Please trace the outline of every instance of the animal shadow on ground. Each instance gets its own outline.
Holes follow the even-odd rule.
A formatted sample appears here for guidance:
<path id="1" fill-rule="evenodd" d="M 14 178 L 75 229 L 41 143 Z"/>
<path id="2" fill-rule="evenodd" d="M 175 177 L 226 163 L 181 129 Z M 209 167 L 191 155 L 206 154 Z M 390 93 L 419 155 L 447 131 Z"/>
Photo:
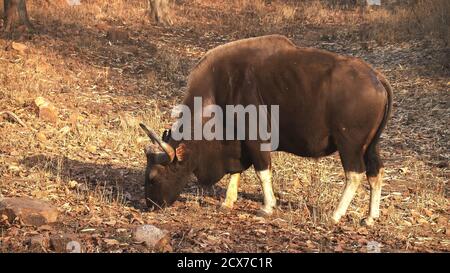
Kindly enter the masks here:
<path id="1" fill-rule="evenodd" d="M 40 154 L 27 157 L 20 162 L 31 170 L 50 172 L 52 175 L 57 176 L 67 183 L 72 180 L 77 182 L 80 186 L 80 191 L 87 191 L 101 193 L 105 193 L 113 199 L 122 196 L 121 201 L 139 210 L 146 211 L 147 207 L 145 203 L 144 188 L 144 167 L 140 169 L 120 166 L 112 164 L 107 164 L 84 162 L 78 160 L 70 159 L 65 156 L 52 156 Z M 197 183 L 191 182 L 184 190 L 184 196 L 179 197 L 177 201 L 184 202 L 197 196 L 201 197 L 199 201 L 201 205 L 209 205 L 203 201 L 203 197 L 207 196 L 219 200 L 224 197 L 227 189 L 217 186 L 205 188 L 199 187 Z M 241 194 L 242 198 L 257 202 L 262 202 L 262 195 L 242 192 Z"/>
<path id="2" fill-rule="evenodd" d="M 84 186 L 79 190 L 86 190 L 92 192 L 107 192 L 108 195 L 113 197 L 122 196 L 122 202 L 139 210 L 146 211 L 147 207 L 144 201 L 144 187 L 143 180 L 144 174 L 143 169 L 130 168 L 111 164 L 105 164 L 86 162 L 70 159 L 64 156 L 51 156 L 39 154 L 27 157 L 20 162 L 32 170 L 43 170 L 49 172 L 67 182 L 73 180 Z M 200 196 L 208 196 L 218 200 L 225 197 L 226 189 L 219 186 L 214 187 L 202 189 Z M 240 192 L 241 198 L 259 203 L 263 202 L 262 194 L 256 193 Z M 199 187 L 195 184 L 191 184 L 184 191 L 186 194 L 194 196 L 198 194 Z M 285 200 L 279 199 L 279 208 L 287 208 L 296 209 L 295 205 Z M 187 198 L 180 197 L 179 202 L 185 202 Z M 204 205 L 208 205 L 208 203 L 202 202 L 202 197 L 199 202 Z"/>
<path id="3" fill-rule="evenodd" d="M 225 198 L 228 184 L 226 183 L 225 187 L 219 185 L 207 186 L 203 187 L 196 183 L 193 182 L 188 184 L 183 192 L 188 194 L 188 197 L 179 197 L 178 201 L 184 202 L 188 201 L 188 199 L 196 196 L 201 198 L 197 200 L 202 207 L 207 206 L 211 206 L 210 202 L 205 201 L 204 197 L 209 197 L 217 200 L 216 206 L 220 206 Z M 263 192 L 250 192 L 246 191 L 247 187 L 243 186 L 239 189 L 238 196 L 238 200 L 236 204 L 238 207 L 240 203 L 241 205 L 243 200 L 254 202 L 258 205 L 263 204 Z M 289 199 L 277 195 L 277 205 L 278 209 L 285 210 L 291 210 L 304 209 L 304 207 L 296 200 Z M 308 207 L 308 209 L 313 209 Z"/>
<path id="4" fill-rule="evenodd" d="M 70 159 L 64 156 L 49 156 L 40 154 L 27 157 L 20 162 L 31 169 L 42 170 L 49 172 L 67 182 L 73 180 L 79 183 L 81 191 L 101 192 L 106 193 L 112 199 L 122 196 L 121 201 L 139 210 L 146 210 L 146 205 L 141 201 L 144 197 L 143 182 L 143 169 L 128 168 L 111 164 L 103 164 L 86 162 Z"/>

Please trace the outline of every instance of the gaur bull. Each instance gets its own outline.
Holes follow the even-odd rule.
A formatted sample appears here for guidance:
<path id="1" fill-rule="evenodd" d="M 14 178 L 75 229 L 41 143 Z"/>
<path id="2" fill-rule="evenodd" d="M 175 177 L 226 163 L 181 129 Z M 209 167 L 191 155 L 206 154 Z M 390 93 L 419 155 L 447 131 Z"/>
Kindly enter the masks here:
<path id="1" fill-rule="evenodd" d="M 318 49 L 298 47 L 284 36 L 270 35 L 231 42 L 211 50 L 202 58 L 189 75 L 187 93 L 182 104 L 192 108 L 194 97 L 201 97 L 205 105 L 214 104 L 223 107 L 227 105 L 279 105 L 279 145 L 277 150 L 304 157 L 316 158 L 326 156 L 338 151 L 345 173 L 346 182 L 342 196 L 331 218 L 336 224 L 345 213 L 358 188 L 365 173 L 370 186 L 370 212 L 364 222 L 371 226 L 379 215 L 383 170 L 378 147 L 380 136 L 389 118 L 392 106 L 392 93 L 390 85 L 384 76 L 360 59 L 344 56 Z M 175 140 L 167 130 L 160 140 L 151 129 L 141 125 L 151 139 L 159 144 L 163 152 L 146 151 L 147 163 L 145 174 L 145 194 L 148 206 L 164 207 L 173 203 L 188 182 L 187 177 L 194 173 L 201 185 L 211 185 L 217 182 L 226 174 L 232 175 L 222 207 L 232 208 L 237 198 L 238 187 L 241 173 L 252 165 L 261 183 L 264 199 L 260 214 L 271 215 L 277 203 L 272 186 L 271 157 L 270 151 L 260 151 L 261 140 Z"/>

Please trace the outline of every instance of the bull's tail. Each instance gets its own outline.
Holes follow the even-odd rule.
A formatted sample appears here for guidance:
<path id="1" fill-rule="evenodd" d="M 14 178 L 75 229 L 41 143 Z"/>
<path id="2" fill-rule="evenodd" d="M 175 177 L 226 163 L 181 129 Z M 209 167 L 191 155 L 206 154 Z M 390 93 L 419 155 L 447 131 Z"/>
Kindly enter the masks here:
<path id="1" fill-rule="evenodd" d="M 384 76 L 380 73 L 376 71 L 376 75 L 378 79 L 382 84 L 387 94 L 387 101 L 383 118 L 375 134 L 366 151 L 365 155 L 366 171 L 369 176 L 374 176 L 378 175 L 379 171 L 383 166 L 377 149 L 377 145 L 379 142 L 381 134 L 385 127 L 391 115 L 392 107 L 392 89 L 389 83 Z"/>
<path id="2" fill-rule="evenodd" d="M 391 116 L 393 100 L 392 99 L 392 89 L 390 84 L 387 80 L 382 74 L 377 71 L 376 74 L 379 81 L 381 82 L 385 89 L 387 94 L 387 99 L 388 99 L 387 103 L 385 107 L 385 111 L 383 119 L 374 137 L 372 142 L 375 146 L 378 143 L 380 136 L 382 132 L 386 126 L 387 122 Z"/>

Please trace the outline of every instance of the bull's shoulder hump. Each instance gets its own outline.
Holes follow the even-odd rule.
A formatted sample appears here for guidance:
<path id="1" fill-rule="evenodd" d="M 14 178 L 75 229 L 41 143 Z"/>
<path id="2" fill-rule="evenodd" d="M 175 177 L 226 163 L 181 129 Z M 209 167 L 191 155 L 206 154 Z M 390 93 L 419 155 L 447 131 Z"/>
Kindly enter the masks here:
<path id="1" fill-rule="evenodd" d="M 288 50 L 296 48 L 296 45 L 286 37 L 282 35 L 268 35 L 264 36 L 242 39 L 224 44 L 210 50 L 202 57 L 192 69 L 188 78 L 188 86 L 196 79 L 205 77 L 204 72 L 209 73 L 211 66 L 216 67 L 222 65 L 223 60 L 232 60 L 236 58 L 242 60 L 244 59 L 250 62 L 260 59 L 262 59 L 281 51 Z M 255 54 L 249 54 L 249 52 L 253 52 Z"/>
<path id="2" fill-rule="evenodd" d="M 230 49 L 249 48 L 247 47 L 254 48 L 261 48 L 273 46 L 284 46 L 291 47 L 296 45 L 285 36 L 281 35 L 267 35 L 265 36 L 261 36 L 238 40 L 227 43 L 219 46 L 208 51 L 205 55 L 205 57 L 209 55 L 219 54 Z"/>
<path id="3" fill-rule="evenodd" d="M 197 64 L 194 69 L 209 61 L 216 59 L 222 56 L 231 55 L 245 49 L 272 49 L 281 50 L 289 48 L 294 48 L 297 46 L 285 36 L 281 35 L 267 35 L 263 36 L 250 38 L 238 40 L 221 45 L 214 48 L 210 50 L 201 58 Z"/>

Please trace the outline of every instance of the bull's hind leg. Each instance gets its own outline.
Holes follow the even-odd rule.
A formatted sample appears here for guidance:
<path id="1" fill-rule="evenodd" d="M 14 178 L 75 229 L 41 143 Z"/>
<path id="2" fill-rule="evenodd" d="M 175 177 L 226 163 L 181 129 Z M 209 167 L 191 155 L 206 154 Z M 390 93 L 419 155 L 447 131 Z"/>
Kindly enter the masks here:
<path id="1" fill-rule="evenodd" d="M 263 206 L 258 213 L 259 215 L 263 216 L 267 216 L 273 214 L 273 210 L 276 206 L 276 198 L 273 191 L 272 182 L 272 173 L 270 169 L 260 171 L 256 171 L 256 173 L 262 185 L 262 187 L 264 198 L 264 204 Z"/>
<path id="2" fill-rule="evenodd" d="M 227 189 L 225 201 L 221 204 L 222 208 L 228 209 L 232 209 L 234 204 L 237 200 L 239 183 L 240 179 L 240 173 L 235 173 L 231 175 L 230 181 Z"/>
<path id="3" fill-rule="evenodd" d="M 363 220 L 363 224 L 370 226 L 374 224 L 375 220 L 380 216 L 380 209 L 379 211 L 381 196 L 382 182 L 384 171 L 382 162 L 379 155 L 377 147 L 371 145 L 367 151 L 364 158 L 365 160 L 367 170 L 366 171 L 367 178 L 370 186 L 370 206 L 369 213 L 368 217 Z"/>
<path id="4" fill-rule="evenodd" d="M 339 150 L 341 159 L 345 172 L 346 180 L 346 184 L 344 190 L 337 207 L 333 213 L 332 217 L 333 223 L 338 223 L 342 216 L 344 216 L 351 202 L 354 197 L 359 186 L 364 176 L 364 172 L 365 168 L 363 158 L 363 151 L 349 151 L 341 149 Z"/>
<path id="5" fill-rule="evenodd" d="M 246 150 L 250 156 L 253 165 L 257 176 L 261 184 L 264 197 L 263 205 L 257 214 L 261 216 L 268 216 L 272 215 L 273 211 L 276 206 L 276 198 L 272 186 L 272 182 L 271 159 L 270 152 L 266 151 L 261 151 L 261 142 L 257 141 L 246 141 L 245 146 Z"/>
<path id="6" fill-rule="evenodd" d="M 347 170 L 345 174 L 346 176 L 346 183 L 345 188 L 337 207 L 332 215 L 332 219 L 334 223 L 338 223 L 341 218 L 346 212 L 351 202 L 354 197 L 359 186 L 362 180 L 364 174 L 356 172 L 351 171 L 347 172 Z"/>

